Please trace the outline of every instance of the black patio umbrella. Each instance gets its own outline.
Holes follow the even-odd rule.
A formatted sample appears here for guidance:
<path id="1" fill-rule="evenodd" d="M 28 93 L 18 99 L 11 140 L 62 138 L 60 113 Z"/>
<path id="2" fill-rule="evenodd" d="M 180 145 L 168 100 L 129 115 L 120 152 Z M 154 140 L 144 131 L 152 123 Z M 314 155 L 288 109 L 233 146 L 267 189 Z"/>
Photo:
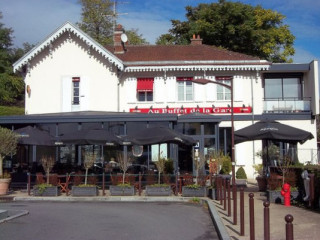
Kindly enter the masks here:
<path id="1" fill-rule="evenodd" d="M 276 121 L 267 120 L 263 120 L 252 125 L 239 130 L 234 132 L 235 144 L 247 141 L 258 140 L 276 140 L 289 143 L 295 143 L 299 142 L 301 144 L 310 139 L 314 138 L 313 134 L 304 130 L 293 127 L 280 123 Z"/>
<path id="2" fill-rule="evenodd" d="M 85 130 L 74 131 L 69 133 L 67 133 L 59 137 L 59 140 L 60 144 L 67 144 L 88 145 L 92 145 L 90 144 L 99 145 L 118 145 L 122 144 L 121 138 L 108 131 L 104 129 L 93 129 L 89 130 L 85 129 Z"/>
<path id="3" fill-rule="evenodd" d="M 196 144 L 196 142 L 193 138 L 173 130 L 166 127 L 159 126 L 157 127 L 146 128 L 139 132 L 131 136 L 128 136 L 128 139 L 131 139 L 132 143 L 136 144 L 137 145 L 147 145 L 165 143 L 173 143 L 181 145 L 192 145 Z"/>
<path id="4" fill-rule="evenodd" d="M 50 146 L 54 146 L 55 144 L 55 138 L 48 132 L 44 130 L 30 126 L 29 126 L 14 130 L 14 132 L 18 135 L 19 139 L 18 140 L 18 144 L 29 145 L 37 145 Z"/>

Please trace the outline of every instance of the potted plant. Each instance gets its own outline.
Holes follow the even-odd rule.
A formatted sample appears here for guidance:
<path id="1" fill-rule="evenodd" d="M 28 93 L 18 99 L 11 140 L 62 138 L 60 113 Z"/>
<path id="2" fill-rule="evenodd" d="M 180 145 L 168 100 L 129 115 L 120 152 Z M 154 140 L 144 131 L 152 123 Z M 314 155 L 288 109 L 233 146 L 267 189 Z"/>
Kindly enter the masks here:
<path id="1" fill-rule="evenodd" d="M 33 189 L 33 192 L 35 196 L 58 196 L 59 194 L 58 187 L 53 185 L 49 183 L 50 176 L 50 172 L 52 169 L 55 163 L 55 161 L 54 157 L 50 156 L 42 156 L 41 161 L 42 165 L 46 172 L 46 183 L 43 183 L 35 185 Z"/>
<path id="2" fill-rule="evenodd" d="M 164 172 L 167 160 L 165 157 L 160 157 L 158 161 L 155 162 L 158 172 L 158 184 L 148 185 L 146 187 L 146 195 L 151 196 L 170 196 L 172 191 L 171 190 L 171 186 L 167 184 L 161 184 L 161 174 Z"/>
<path id="3" fill-rule="evenodd" d="M 263 164 L 257 164 L 253 165 L 255 172 L 255 174 L 257 174 L 256 180 L 257 182 L 259 191 L 265 192 L 267 189 L 267 179 L 264 173 L 263 168 Z"/>
<path id="4" fill-rule="evenodd" d="M 87 183 L 88 175 L 88 171 L 93 165 L 96 158 L 96 155 L 92 153 L 85 153 L 84 163 L 85 171 L 85 183 L 77 186 L 72 186 L 72 195 L 75 196 L 97 196 L 98 194 L 98 189 L 96 185 L 90 184 Z"/>
<path id="5" fill-rule="evenodd" d="M 17 135 L 10 130 L 5 128 L 0 127 L 0 195 L 5 195 L 8 193 L 9 185 L 11 181 L 11 178 L 9 173 L 3 171 L 3 161 L 4 157 L 9 156 L 7 155 L 13 154 L 13 156 L 16 152 L 17 147 L 18 139 Z"/>
<path id="6" fill-rule="evenodd" d="M 281 193 L 282 186 L 287 182 L 290 186 L 290 193 L 291 199 L 295 199 L 298 197 L 299 193 L 298 189 L 296 188 L 295 179 L 295 172 L 291 171 L 290 170 L 293 163 L 292 157 L 286 154 L 281 157 L 278 158 L 277 163 L 277 169 L 281 174 L 281 181 L 282 185 L 280 187 L 279 181 L 278 183 L 276 182 L 280 179 L 277 177 L 276 179 L 274 176 L 270 175 L 270 181 L 269 186 L 270 184 L 270 189 L 268 189 L 267 194 L 268 201 L 276 203 L 283 203 L 283 197 Z M 289 178 L 289 175 L 293 175 L 291 176 Z M 273 183 L 273 178 L 275 178 Z"/>
<path id="7" fill-rule="evenodd" d="M 245 171 L 243 167 L 241 166 L 236 172 L 236 185 L 238 186 L 242 186 L 246 187 L 247 185 L 247 176 Z"/>
<path id="8" fill-rule="evenodd" d="M 134 186 L 131 186 L 131 184 L 125 182 L 126 177 L 126 173 L 128 169 L 131 165 L 133 160 L 133 158 L 126 156 L 128 157 L 124 157 L 122 153 L 119 153 L 117 157 L 117 160 L 119 164 L 119 168 L 121 169 L 122 173 L 122 183 L 120 184 L 115 185 L 111 185 L 109 189 L 112 196 L 128 196 L 135 195 L 135 190 Z"/>
<path id="9" fill-rule="evenodd" d="M 182 196 L 187 197 L 206 197 L 207 193 L 207 190 L 205 185 L 205 181 L 200 181 L 200 178 L 204 179 L 202 177 L 206 160 L 204 155 L 200 153 L 199 155 L 194 157 L 194 166 L 196 175 L 195 182 L 194 184 L 190 184 L 182 187 Z"/>

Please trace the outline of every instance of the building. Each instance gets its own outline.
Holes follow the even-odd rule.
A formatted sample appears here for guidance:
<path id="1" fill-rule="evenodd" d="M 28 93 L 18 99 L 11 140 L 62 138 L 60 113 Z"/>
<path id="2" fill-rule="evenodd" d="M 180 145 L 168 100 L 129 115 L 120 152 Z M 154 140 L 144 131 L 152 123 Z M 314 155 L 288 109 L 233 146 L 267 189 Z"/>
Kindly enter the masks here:
<path id="1" fill-rule="evenodd" d="M 118 135 L 133 134 L 143 128 L 158 125 L 164 125 L 191 136 L 199 142 L 199 150 L 206 156 L 218 149 L 231 153 L 231 106 L 233 102 L 234 124 L 235 131 L 262 119 L 273 119 L 289 125 L 309 131 L 316 137 L 316 128 L 315 115 L 319 114 L 318 79 L 318 66 L 317 61 L 305 64 L 274 64 L 258 58 L 202 44 L 200 36 L 193 36 L 190 46 L 130 46 L 121 26 L 117 26 L 114 37 L 115 41 L 114 46 L 103 47 L 71 23 L 67 22 L 55 31 L 14 64 L 14 71 L 19 72 L 24 76 L 26 91 L 25 116 L 10 116 L 0 118 L 0 125 L 15 129 L 29 124 L 36 125 L 49 130 L 55 136 L 67 131 L 83 128 L 106 128 Z M 255 176 L 252 165 L 262 161 L 254 154 L 262 148 L 262 141 L 236 144 L 235 154 L 236 166 L 244 166 L 249 177 Z M 192 150 L 171 145 L 163 149 L 167 157 L 175 159 L 175 167 L 182 171 L 192 171 Z M 70 161 L 74 164 L 81 164 L 81 146 L 73 146 L 63 150 L 52 150 L 59 162 Z M 295 146 L 300 162 L 313 161 L 313 153 L 317 148 L 317 139 L 312 139 L 301 145 Z M 150 145 L 144 149 L 144 159 L 137 159 L 139 164 L 152 164 L 152 154 L 157 150 Z M 30 161 L 36 161 L 43 150 L 39 149 L 36 156 L 34 146 L 25 149 L 24 155 L 29 156 Z M 231 91 L 220 83 L 230 85 L 232 81 L 233 101 L 231 104 Z M 110 161 L 111 156 L 104 155 L 105 161 Z M 211 80 L 221 84 L 212 84 Z M 101 152 L 98 145 L 95 150 Z"/>

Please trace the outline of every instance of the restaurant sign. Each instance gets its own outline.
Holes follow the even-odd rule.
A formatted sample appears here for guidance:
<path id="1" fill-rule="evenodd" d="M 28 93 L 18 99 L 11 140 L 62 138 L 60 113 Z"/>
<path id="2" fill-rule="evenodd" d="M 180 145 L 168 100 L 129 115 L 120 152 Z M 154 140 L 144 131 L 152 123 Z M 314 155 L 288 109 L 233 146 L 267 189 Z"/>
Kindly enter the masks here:
<path id="1" fill-rule="evenodd" d="M 167 114 L 189 114 L 193 113 L 210 114 L 226 114 L 231 113 L 231 107 L 196 107 L 194 108 L 132 108 L 131 107 L 130 112 L 135 113 L 148 113 Z M 240 114 L 244 114 L 253 112 L 251 107 L 234 107 L 233 109 L 233 113 Z"/>

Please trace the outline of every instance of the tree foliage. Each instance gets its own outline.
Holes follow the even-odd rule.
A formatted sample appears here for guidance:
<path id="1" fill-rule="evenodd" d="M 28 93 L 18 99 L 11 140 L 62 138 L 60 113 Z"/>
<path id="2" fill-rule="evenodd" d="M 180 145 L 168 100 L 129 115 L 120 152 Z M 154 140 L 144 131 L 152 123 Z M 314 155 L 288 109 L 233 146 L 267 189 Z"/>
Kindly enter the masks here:
<path id="1" fill-rule="evenodd" d="M 7 155 L 13 154 L 13 156 L 16 152 L 18 139 L 17 135 L 10 130 L 5 128 L 0 127 L 0 178 L 3 174 L 3 161 L 4 157 L 9 156 Z"/>
<path id="2" fill-rule="evenodd" d="M 156 44 L 189 44 L 191 38 L 193 34 L 199 34 L 203 40 L 204 44 L 219 46 L 230 50 L 256 56 L 274 62 L 288 62 L 292 61 L 289 57 L 295 53 L 293 46 L 295 37 L 291 33 L 288 26 L 283 23 L 285 16 L 278 12 L 267 9 L 263 9 L 260 5 L 254 6 L 237 2 L 231 2 L 222 0 L 217 3 L 205 4 L 200 4 L 196 7 L 186 6 L 186 12 L 187 21 L 171 20 L 172 26 L 168 34 L 161 35 L 157 40 Z"/>
<path id="3" fill-rule="evenodd" d="M 77 24 L 79 27 L 93 38 L 100 44 L 104 45 L 112 43 L 113 29 L 114 19 L 113 6 L 113 2 L 109 0 L 78 0 L 82 6 L 82 10 L 81 17 L 82 22 Z"/>
<path id="4" fill-rule="evenodd" d="M 104 46 L 109 45 L 113 43 L 113 29 L 116 24 L 116 19 L 117 15 L 114 11 L 113 7 L 114 1 L 108 0 L 78 0 L 82 6 L 82 10 L 81 17 L 82 22 L 77 24 L 81 29 L 93 38 L 99 43 Z M 138 33 L 138 29 L 131 29 L 126 31 L 129 41 L 130 45 L 142 45 L 149 44 L 146 40 L 142 35 Z"/>
<path id="5" fill-rule="evenodd" d="M 24 99 L 24 83 L 22 77 L 18 76 L 13 73 L 12 64 L 24 55 L 28 51 L 34 46 L 24 42 L 24 48 L 12 48 L 13 30 L 4 26 L 4 24 L 0 22 L 0 105 L 15 105 Z M 0 19 L 2 19 L 2 14 L 0 11 Z"/>

